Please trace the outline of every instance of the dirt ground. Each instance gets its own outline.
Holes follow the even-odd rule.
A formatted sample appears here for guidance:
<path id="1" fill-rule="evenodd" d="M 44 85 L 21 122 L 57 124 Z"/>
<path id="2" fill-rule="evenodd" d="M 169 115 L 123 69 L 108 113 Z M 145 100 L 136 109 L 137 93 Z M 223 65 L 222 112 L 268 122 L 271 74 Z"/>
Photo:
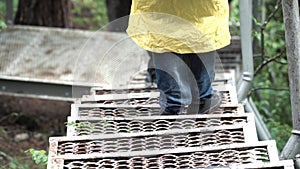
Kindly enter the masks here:
<path id="1" fill-rule="evenodd" d="M 52 136 L 64 136 L 65 134 L 66 128 L 64 124 L 68 115 L 70 114 L 70 108 L 71 102 L 63 101 L 58 101 L 38 99 L 17 97 L 4 95 L 0 95 L 0 164 L 0 168 L 10 168 L 8 163 L 18 163 L 21 167 L 26 165 L 30 168 L 44 168 L 41 166 L 35 165 L 31 159 L 30 154 L 24 152 L 30 148 L 34 148 L 36 150 L 48 150 L 48 139 Z M 12 158 L 16 161 L 13 161 L 9 158 Z"/>

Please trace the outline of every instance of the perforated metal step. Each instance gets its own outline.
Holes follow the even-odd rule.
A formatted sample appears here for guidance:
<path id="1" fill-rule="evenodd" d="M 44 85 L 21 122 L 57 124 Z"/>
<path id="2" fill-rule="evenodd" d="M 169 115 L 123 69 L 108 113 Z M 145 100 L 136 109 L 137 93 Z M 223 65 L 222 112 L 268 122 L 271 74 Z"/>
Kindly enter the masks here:
<path id="1" fill-rule="evenodd" d="M 192 168 L 217 167 L 222 166 L 240 168 L 239 166 L 244 166 L 248 165 L 254 168 L 260 168 L 264 166 L 271 165 L 273 163 L 278 164 L 279 160 L 277 154 L 276 146 L 274 141 L 267 141 L 263 142 L 257 142 L 249 144 L 245 143 L 241 143 L 227 145 L 206 147 L 177 148 L 173 149 L 163 150 L 135 151 L 131 152 L 101 153 L 75 155 L 71 154 L 65 155 L 61 155 L 56 157 L 52 156 L 49 157 L 49 162 L 48 169 L 61 169 L 106 168 L 147 168 L 151 168 L 155 169 L 162 168 L 175 168 L 173 169 Z"/>
<path id="2" fill-rule="evenodd" d="M 249 164 L 233 165 L 229 168 L 232 169 L 294 169 L 294 164 L 292 160 L 285 160 L 283 161 L 274 162 L 268 163 L 263 163 Z"/>
<path id="3" fill-rule="evenodd" d="M 105 169 L 109 168 L 122 169 L 164 169 L 193 169 L 208 168 L 253 169 L 263 168 L 282 169 L 293 169 L 293 161 L 279 161 L 275 141 L 258 142 L 254 121 L 254 115 L 250 113 L 245 113 L 242 105 L 238 104 L 236 90 L 231 81 L 220 80 L 214 82 L 214 89 L 220 92 L 222 97 L 222 103 L 220 107 L 208 114 L 200 115 L 190 115 L 184 110 L 181 115 L 173 116 L 160 116 L 161 109 L 158 103 L 159 93 L 155 88 L 139 84 L 124 88 L 113 89 L 107 88 L 93 88 L 90 95 L 86 95 L 74 102 L 71 109 L 71 115 L 68 119 L 67 137 L 54 137 L 50 138 L 48 169 Z M 143 76 L 136 78 L 141 80 Z"/>
<path id="4" fill-rule="evenodd" d="M 121 105 L 101 104 L 72 104 L 71 107 L 71 116 L 80 118 L 83 117 L 128 117 L 149 116 L 157 116 L 161 114 L 161 109 L 159 105 L 158 104 L 152 105 Z M 231 114 L 244 113 L 244 110 L 243 105 L 239 104 L 237 105 L 230 105 L 222 106 L 222 105 L 217 109 L 209 113 L 212 114 Z M 186 110 L 181 113 L 186 114 Z"/>
<path id="5" fill-rule="evenodd" d="M 70 124 L 67 128 L 67 135 L 70 136 L 94 135 L 101 134 L 131 133 L 146 132 L 153 132 L 170 130 L 175 129 L 185 129 L 204 128 L 225 126 L 232 125 L 244 125 L 248 123 L 254 127 L 254 118 L 252 114 L 244 114 L 234 114 L 212 115 L 191 115 L 169 116 L 156 116 L 144 117 L 146 116 L 132 118 L 108 117 L 101 118 L 95 117 L 81 118 L 73 117 L 69 117 L 68 122 Z M 255 138 L 257 133 L 250 132 Z"/>
<path id="6" fill-rule="evenodd" d="M 258 142 L 255 131 L 252 133 L 243 131 L 251 131 L 255 124 L 250 122 L 249 123 L 208 127 L 184 129 L 179 129 L 163 130 L 151 132 L 125 133 L 111 134 L 104 134 L 74 137 L 56 137 L 50 138 L 50 148 L 51 152 L 50 154 L 54 156 L 70 154 L 83 154 L 104 153 L 123 152 L 157 150 L 162 150 L 175 148 L 194 147 L 215 146 L 226 145 L 236 143 L 251 143 Z"/>
<path id="7" fill-rule="evenodd" d="M 129 105 L 157 105 L 159 101 L 159 92 L 134 93 L 123 93 L 122 94 L 123 90 L 116 90 L 116 93 L 122 93 L 120 94 L 115 94 L 93 95 L 86 95 L 81 98 L 76 100 L 76 104 L 95 103 L 109 104 L 118 105 L 122 104 Z M 230 85 L 227 85 L 223 86 L 216 86 L 215 89 L 216 90 L 221 94 L 222 100 L 222 106 L 227 105 L 238 104 L 236 90 L 234 86 Z"/>
<path id="8" fill-rule="evenodd" d="M 230 64 L 238 65 L 233 68 L 232 70 L 228 69 L 227 62 L 226 65 L 225 65 L 220 62 L 216 66 L 216 75 L 214 81 L 212 85 L 215 86 L 219 84 L 227 85 L 225 84 L 235 85 L 236 81 L 235 79 L 237 75 L 236 76 L 236 72 L 240 72 L 240 67 L 237 63 L 233 62 L 230 62 Z M 144 86 L 148 86 L 146 83 L 147 70 L 143 70 L 136 73 L 136 74 L 132 76 L 128 83 L 129 86 L 134 87 Z M 231 65 L 230 67 L 232 67 Z"/>
<path id="9" fill-rule="evenodd" d="M 141 85 L 138 85 L 134 86 L 129 86 L 122 88 L 118 88 L 120 89 L 105 87 L 107 88 L 92 88 L 91 91 L 91 95 L 97 95 L 114 94 L 120 94 L 137 93 L 143 93 L 158 92 L 158 89 L 156 87 L 150 86 Z"/>

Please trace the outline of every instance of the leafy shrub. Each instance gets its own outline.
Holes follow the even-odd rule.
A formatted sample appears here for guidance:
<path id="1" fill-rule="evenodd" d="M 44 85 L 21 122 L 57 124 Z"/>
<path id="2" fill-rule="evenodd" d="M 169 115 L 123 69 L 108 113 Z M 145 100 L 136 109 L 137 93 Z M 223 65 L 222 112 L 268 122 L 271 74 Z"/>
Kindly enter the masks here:
<path id="1" fill-rule="evenodd" d="M 37 164 L 42 164 L 46 166 L 48 162 L 48 156 L 45 154 L 48 153 L 44 150 L 36 150 L 32 148 L 30 148 L 30 149 L 25 152 L 29 152 L 27 153 L 31 154 L 32 158 L 35 162 Z"/>

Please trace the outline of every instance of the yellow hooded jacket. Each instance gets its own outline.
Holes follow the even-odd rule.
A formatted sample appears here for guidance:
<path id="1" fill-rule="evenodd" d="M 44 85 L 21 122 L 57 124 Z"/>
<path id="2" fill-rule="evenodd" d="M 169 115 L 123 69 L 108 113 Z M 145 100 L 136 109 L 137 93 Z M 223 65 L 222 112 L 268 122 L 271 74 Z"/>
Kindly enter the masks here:
<path id="1" fill-rule="evenodd" d="M 127 29 L 128 34 L 138 45 L 147 50 L 159 53 L 167 52 L 184 53 L 203 53 L 219 49 L 226 46 L 230 43 L 230 36 L 228 23 L 229 13 L 228 0 L 132 0 L 131 14 L 129 20 L 129 25 Z"/>

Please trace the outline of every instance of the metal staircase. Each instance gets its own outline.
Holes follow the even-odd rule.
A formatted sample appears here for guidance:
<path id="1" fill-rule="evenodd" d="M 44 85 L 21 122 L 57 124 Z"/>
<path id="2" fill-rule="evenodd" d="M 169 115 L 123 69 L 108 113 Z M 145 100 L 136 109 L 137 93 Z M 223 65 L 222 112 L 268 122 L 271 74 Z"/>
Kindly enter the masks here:
<path id="1" fill-rule="evenodd" d="M 117 89 L 101 88 L 93 88 L 90 94 L 76 100 L 71 109 L 71 115 L 68 119 L 67 136 L 63 137 L 50 137 L 48 169 L 98 169 L 102 168 L 129 169 L 137 168 L 152 169 L 158 169 L 167 168 L 171 169 L 198 168 L 261 168 L 290 169 L 294 168 L 292 160 L 280 161 L 279 159 L 275 141 L 258 141 L 253 114 L 244 112 L 243 105 L 238 104 L 234 80 L 235 76 L 232 72 L 228 71 L 221 76 L 217 76 L 214 86 L 222 95 L 222 104 L 218 109 L 208 114 L 198 115 L 192 115 L 184 114 L 176 116 L 160 116 L 158 101 L 159 94 L 155 87 L 148 87 L 138 82 L 144 82 L 143 73 L 136 76 L 132 79 L 129 87 Z"/>

